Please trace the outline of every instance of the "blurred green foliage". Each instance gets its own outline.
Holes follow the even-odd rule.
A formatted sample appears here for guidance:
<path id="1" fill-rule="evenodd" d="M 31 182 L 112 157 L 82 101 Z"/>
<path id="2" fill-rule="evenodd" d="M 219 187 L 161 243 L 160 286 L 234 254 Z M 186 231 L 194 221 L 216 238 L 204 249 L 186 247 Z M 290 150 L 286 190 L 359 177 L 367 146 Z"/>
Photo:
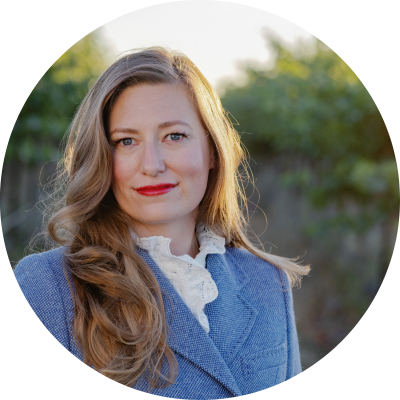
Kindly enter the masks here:
<path id="1" fill-rule="evenodd" d="M 243 133 L 241 138 L 252 156 L 272 157 L 283 156 L 286 161 L 281 177 L 283 183 L 303 191 L 315 207 L 322 208 L 334 205 L 338 211 L 335 217 L 307 228 L 309 234 L 321 234 L 328 225 L 332 227 L 345 226 L 360 234 L 376 224 L 398 219 L 399 197 L 398 174 L 393 148 L 383 120 L 374 102 L 361 82 L 343 60 L 321 42 L 303 44 L 292 51 L 275 39 L 269 39 L 269 45 L 274 55 L 274 64 L 269 67 L 247 65 L 243 70 L 247 78 L 247 84 L 239 87 L 232 83 L 226 84 L 222 104 L 232 115 L 232 122 L 239 121 L 238 131 Z"/>
<path id="2" fill-rule="evenodd" d="M 267 44 L 273 55 L 271 62 L 262 65 L 250 62 L 241 64 L 245 79 L 243 85 L 235 81 L 225 82 L 221 99 L 253 160 L 262 165 L 255 175 L 260 183 L 261 206 L 274 221 L 273 230 L 269 236 L 285 255 L 290 254 L 297 243 L 302 243 L 296 249 L 312 267 L 310 280 L 305 278 L 304 287 L 297 296 L 297 306 L 302 308 L 302 318 L 298 324 L 302 348 L 319 349 L 321 357 L 335 347 L 358 322 L 371 303 L 379 288 L 391 259 L 398 224 L 399 202 L 399 180 L 395 156 L 388 132 L 378 109 L 365 87 L 343 60 L 320 41 L 307 42 L 291 48 L 275 38 L 267 38 Z M 272 209 L 280 214 L 276 216 L 270 209 L 275 197 L 267 192 L 275 193 L 284 206 Z M 273 187 L 267 186 L 265 182 L 273 183 L 261 174 L 278 176 Z M 299 217 L 286 207 L 306 214 Z M 291 246 L 287 244 L 293 232 L 295 237 Z M 280 237 L 274 236 L 278 229 Z M 288 197 L 292 198 L 291 202 L 285 201 Z"/>
<path id="3" fill-rule="evenodd" d="M 77 108 L 87 92 L 91 83 L 105 68 L 105 59 L 108 55 L 108 48 L 103 42 L 98 32 L 94 32 L 80 40 L 66 52 L 50 67 L 37 84 L 26 101 L 16 122 L 7 147 L 3 169 L 1 188 L 1 209 L 3 233 L 9 257 L 13 264 L 29 251 L 27 246 L 34 232 L 38 232 L 42 218 L 41 213 L 35 208 L 40 196 L 44 194 L 42 184 L 55 173 L 56 163 L 61 157 L 60 144 L 71 122 Z"/>
<path id="4" fill-rule="evenodd" d="M 60 57 L 46 72 L 33 90 L 23 107 L 14 128 L 6 151 L 5 162 L 18 161 L 25 165 L 32 165 L 56 159 L 61 140 L 71 122 L 76 109 L 86 94 L 91 80 L 97 77 L 104 68 L 104 45 L 99 43 L 100 39 L 95 35 L 91 34 L 83 38 Z"/>

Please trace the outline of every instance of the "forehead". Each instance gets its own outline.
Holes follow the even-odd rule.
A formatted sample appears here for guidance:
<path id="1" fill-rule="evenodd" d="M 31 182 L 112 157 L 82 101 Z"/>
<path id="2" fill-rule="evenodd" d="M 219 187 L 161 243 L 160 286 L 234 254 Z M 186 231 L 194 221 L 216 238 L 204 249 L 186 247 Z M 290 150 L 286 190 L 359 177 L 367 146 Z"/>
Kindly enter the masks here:
<path id="1" fill-rule="evenodd" d="M 143 84 L 126 88 L 117 99 L 110 114 L 110 128 L 117 124 L 123 123 L 138 124 L 159 124 L 169 120 L 181 120 L 198 124 L 200 121 L 194 105 L 185 87 L 181 84 Z"/>

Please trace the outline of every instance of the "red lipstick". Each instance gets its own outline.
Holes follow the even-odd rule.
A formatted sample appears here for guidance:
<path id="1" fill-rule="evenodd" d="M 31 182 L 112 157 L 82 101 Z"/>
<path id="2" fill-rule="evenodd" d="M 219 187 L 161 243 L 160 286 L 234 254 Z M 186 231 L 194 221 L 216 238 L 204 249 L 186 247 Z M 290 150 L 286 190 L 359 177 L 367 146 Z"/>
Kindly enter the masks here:
<path id="1" fill-rule="evenodd" d="M 164 183 L 162 184 L 156 185 L 152 185 L 139 187 L 135 189 L 139 194 L 146 196 L 154 196 L 161 195 L 167 193 L 173 189 L 178 184 Z"/>

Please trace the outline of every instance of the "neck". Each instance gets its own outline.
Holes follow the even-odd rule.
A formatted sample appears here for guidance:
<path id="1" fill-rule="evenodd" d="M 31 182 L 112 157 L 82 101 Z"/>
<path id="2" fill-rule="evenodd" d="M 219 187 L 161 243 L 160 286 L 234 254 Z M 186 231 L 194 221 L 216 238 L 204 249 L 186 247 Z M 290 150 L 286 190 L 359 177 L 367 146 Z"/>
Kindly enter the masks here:
<path id="1" fill-rule="evenodd" d="M 135 221 L 133 229 L 137 236 L 141 238 L 143 237 L 162 236 L 171 239 L 170 248 L 171 254 L 175 256 L 179 256 L 187 254 L 194 258 L 199 253 L 199 247 L 195 231 L 195 219 L 189 219 L 185 221 L 170 221 L 167 223 L 149 224 L 145 224 Z"/>

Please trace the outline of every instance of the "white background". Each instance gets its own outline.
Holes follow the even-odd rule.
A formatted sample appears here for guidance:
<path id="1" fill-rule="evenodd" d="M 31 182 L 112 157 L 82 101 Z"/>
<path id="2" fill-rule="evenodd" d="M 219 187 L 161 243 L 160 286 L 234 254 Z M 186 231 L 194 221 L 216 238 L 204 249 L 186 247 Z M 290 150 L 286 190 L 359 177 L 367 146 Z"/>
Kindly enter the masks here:
<path id="1" fill-rule="evenodd" d="M 186 1 L 163 4 L 154 7 L 150 7 L 127 14 L 108 23 L 101 28 L 100 34 L 110 48 L 109 65 L 122 52 L 133 49 L 154 46 L 164 46 L 181 51 L 189 57 L 213 85 L 218 88 L 221 78 L 234 76 L 236 85 L 242 76 L 237 71 L 238 60 L 256 60 L 257 64 L 266 62 L 271 59 L 264 36 L 265 27 L 269 34 L 276 35 L 286 44 L 293 45 L 300 40 L 306 41 L 314 38 L 311 34 L 292 23 L 273 14 L 262 12 L 258 9 L 242 5 L 217 1 L 207 2 L 200 2 Z"/>
<path id="2" fill-rule="evenodd" d="M 285 0 L 263 1 L 247 0 L 245 4 L 279 15 L 300 26 L 323 41 L 341 56 L 360 78 L 372 96 L 383 116 L 398 156 L 400 123 L 398 114 L 400 86 L 398 76 L 400 62 L 398 41 L 400 34 L 395 1 L 341 0 Z M 90 0 L 47 1 L 43 0 L 29 1 L 25 0 L 1 5 L 2 22 L 1 27 L 2 50 L 1 73 L 1 108 L 2 134 L 0 140 L 0 160 L 4 159 L 7 141 L 23 104 L 37 82 L 50 65 L 75 42 L 88 33 L 111 20 L 136 9 L 165 2 L 160 1 Z M 3 398 L 64 399 L 77 398 L 106 399 L 151 398 L 145 394 L 125 387 L 105 378 L 79 362 L 62 347 L 41 324 L 25 300 L 13 276 L 2 240 L 0 250 L 2 260 L 0 286 L 1 326 L 0 330 L 1 378 L 0 394 Z M 398 283 L 400 275 L 397 265 L 399 261 L 399 246 L 396 247 L 388 273 L 376 298 L 363 318 L 346 339 L 333 351 L 317 364 L 292 380 L 263 392 L 251 395 L 253 399 L 267 397 L 271 399 L 294 398 L 307 399 L 396 398 L 399 392 L 397 382 L 399 372 L 398 361 L 400 356 Z"/>

